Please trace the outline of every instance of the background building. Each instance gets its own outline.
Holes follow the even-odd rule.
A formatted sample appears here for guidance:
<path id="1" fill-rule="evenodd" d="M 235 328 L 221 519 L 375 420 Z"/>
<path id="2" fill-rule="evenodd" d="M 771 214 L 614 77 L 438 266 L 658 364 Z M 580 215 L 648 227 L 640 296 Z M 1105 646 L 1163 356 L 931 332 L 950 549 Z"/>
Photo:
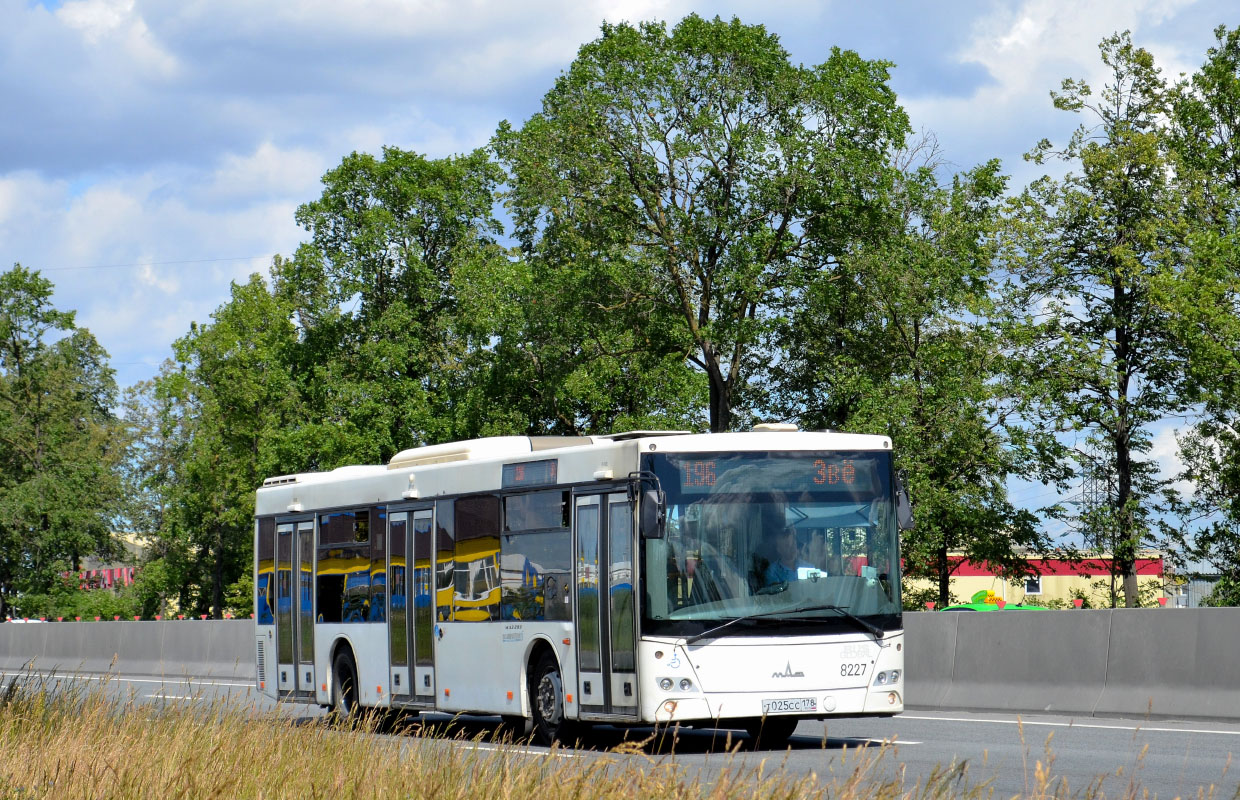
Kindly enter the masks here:
<path id="1" fill-rule="evenodd" d="M 971 564 L 960 554 L 952 557 L 957 565 L 951 579 L 951 596 L 958 602 L 965 602 L 979 590 L 989 590 L 1008 603 L 1071 607 L 1074 598 L 1085 598 L 1091 607 L 1110 607 L 1112 559 L 1108 553 L 1077 560 L 1029 557 L 1028 561 L 1035 573 L 1015 583 L 1005 580 L 989 563 Z M 1153 605 L 1162 597 L 1175 597 L 1177 587 L 1169 584 L 1163 554 L 1153 551 L 1144 551 L 1136 560 L 1139 590 L 1143 605 Z M 935 585 L 930 579 L 909 579 L 909 588 L 913 590 L 932 589 Z M 1114 589 L 1122 605 L 1121 579 L 1116 577 Z"/>

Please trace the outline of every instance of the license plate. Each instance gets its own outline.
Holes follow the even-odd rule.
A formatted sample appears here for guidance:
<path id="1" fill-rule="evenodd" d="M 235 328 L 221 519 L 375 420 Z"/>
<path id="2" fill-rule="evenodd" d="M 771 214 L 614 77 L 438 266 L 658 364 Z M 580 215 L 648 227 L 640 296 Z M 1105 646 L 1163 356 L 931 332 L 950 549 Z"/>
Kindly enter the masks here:
<path id="1" fill-rule="evenodd" d="M 762 702 L 762 710 L 764 714 L 798 713 L 807 712 L 816 712 L 818 708 L 816 698 L 809 697 L 805 698 L 765 699 Z"/>

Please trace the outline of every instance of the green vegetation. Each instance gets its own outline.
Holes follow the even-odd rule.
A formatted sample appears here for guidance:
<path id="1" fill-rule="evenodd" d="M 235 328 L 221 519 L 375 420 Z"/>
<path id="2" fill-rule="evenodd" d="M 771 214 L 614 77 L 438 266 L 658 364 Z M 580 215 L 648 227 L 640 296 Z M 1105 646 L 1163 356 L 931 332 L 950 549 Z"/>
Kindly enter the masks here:
<path id="1" fill-rule="evenodd" d="M 117 397 L 106 355 L 69 312 L 50 307 L 51 283 L 19 265 L 0 278 L 0 614 L 104 608 L 59 579 L 89 556 L 113 556 L 112 529 L 139 531 L 149 549 L 142 583 L 112 600 L 138 613 L 249 614 L 253 491 L 265 476 L 384 461 L 405 447 L 492 434 L 583 434 L 637 428 L 744 430 L 760 419 L 890 435 L 916 504 L 917 526 L 904 537 L 908 574 L 936 584 L 926 599 L 948 606 L 956 552 L 1016 579 L 1030 571 L 1025 558 L 1054 548 L 1035 511 L 1066 520 L 1116 559 L 1105 604 L 1141 604 L 1132 563 L 1141 547 L 1159 546 L 1225 576 L 1211 602 L 1240 603 L 1240 153 L 1240 31 L 1221 28 L 1200 69 L 1174 81 L 1124 32 L 1101 42 L 1107 83 L 1099 90 L 1071 79 L 1052 95 L 1054 108 L 1081 116 L 1082 126 L 1065 144 L 1036 143 L 1029 157 L 1062 175 L 1012 188 L 996 160 L 950 172 L 929 133 L 917 138 L 889 83 L 890 64 L 834 48 L 820 65 L 797 65 L 765 27 L 691 15 L 677 24 L 606 24 L 549 89 L 539 112 L 521 124 L 501 122 L 488 148 L 438 160 L 389 146 L 377 154 L 351 153 L 323 177 L 323 191 L 295 212 L 308 237 L 294 253 L 240 285 L 207 321 L 191 325 L 158 375 Z M 1014 475 L 1063 489 L 1082 475 L 1104 488 L 1091 506 L 1018 509 L 1005 490 Z M 1152 427 L 1186 413 L 1198 424 L 1181 441 L 1192 498 L 1156 472 Z M 1206 520 L 1197 531 L 1170 527 L 1170 520 Z"/>
<path id="2" fill-rule="evenodd" d="M 846 749 L 823 775 L 794 775 L 783 768 L 777 755 L 741 761 L 737 745 L 721 744 L 734 760 L 713 780 L 665 755 L 671 747 L 665 740 L 626 741 L 596 758 L 566 758 L 558 747 L 545 754 L 507 746 L 482 734 L 472 740 L 454 739 L 451 729 L 434 731 L 412 722 L 367 720 L 353 728 L 255 713 L 234 704 L 197 704 L 178 700 L 154 705 L 108 700 L 105 686 L 61 688 L 52 694 L 18 678 L 0 694 L 0 796 L 19 798 L 87 797 L 161 800 L 171 797 L 280 798 L 479 797 L 599 800 L 606 798 L 841 798 L 945 798 L 991 798 L 994 789 L 972 777 L 968 763 L 936 766 L 924 782 L 906 782 L 891 745 Z M 1025 796 L 1032 798 L 1098 797 L 1102 775 L 1075 789 L 1054 773 L 1054 753 L 1031 759 Z M 1141 786 L 1130 778 L 1124 797 L 1140 797 Z"/>
<path id="3" fill-rule="evenodd" d="M 87 555 L 114 553 L 116 546 L 109 534 L 110 514 L 118 507 L 122 490 L 120 467 L 125 451 L 126 432 L 112 412 L 117 392 L 106 354 L 89 332 L 74 325 L 74 314 L 51 307 L 52 283 L 18 264 L 0 276 L 0 620 L 9 615 L 16 598 L 24 594 L 47 594 L 60 587 L 62 572 L 76 572 Z"/>

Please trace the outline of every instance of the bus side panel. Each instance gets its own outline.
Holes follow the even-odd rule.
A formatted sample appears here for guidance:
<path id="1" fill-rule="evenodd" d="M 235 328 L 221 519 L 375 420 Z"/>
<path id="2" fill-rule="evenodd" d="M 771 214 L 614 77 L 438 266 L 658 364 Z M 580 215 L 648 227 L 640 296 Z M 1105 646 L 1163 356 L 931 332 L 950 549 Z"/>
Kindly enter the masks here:
<path id="1" fill-rule="evenodd" d="M 273 699 L 278 699 L 278 689 L 276 680 L 275 625 L 256 625 L 256 648 L 255 652 L 256 666 L 256 682 L 259 692 Z"/>
<path id="2" fill-rule="evenodd" d="M 316 692 L 316 702 L 325 705 L 331 703 L 332 667 L 332 655 L 338 642 L 350 648 L 354 656 L 358 674 L 360 704 L 369 707 L 388 707 L 390 703 L 388 629 L 383 623 L 317 623 L 315 630 L 315 663 L 322 666 Z"/>
<path id="3" fill-rule="evenodd" d="M 254 545 L 255 559 L 254 568 L 255 646 L 256 686 L 260 692 L 274 699 L 278 699 L 278 687 L 276 679 L 277 661 L 275 634 L 275 518 L 267 517 L 255 520 L 255 536 Z"/>
<path id="4" fill-rule="evenodd" d="M 551 644 L 562 669 L 566 687 L 575 677 L 571 623 L 565 622 L 439 622 L 437 628 L 442 634 L 435 643 L 436 682 L 439 689 L 435 708 L 450 712 L 474 712 L 505 715 L 528 715 L 525 680 L 525 660 L 535 639 L 542 638 Z M 575 705 L 565 710 L 571 717 L 576 715 Z"/>

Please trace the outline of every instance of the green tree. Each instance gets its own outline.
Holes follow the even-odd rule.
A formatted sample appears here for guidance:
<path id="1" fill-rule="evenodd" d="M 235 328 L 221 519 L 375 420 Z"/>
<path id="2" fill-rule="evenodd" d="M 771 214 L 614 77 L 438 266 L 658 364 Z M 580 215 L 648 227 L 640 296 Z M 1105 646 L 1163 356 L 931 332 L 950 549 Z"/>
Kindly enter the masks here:
<path id="1" fill-rule="evenodd" d="M 480 435 L 503 433 L 574 435 L 637 429 L 702 429 L 706 399 L 705 378 L 687 364 L 683 350 L 667 343 L 668 331 L 659 329 L 650 317 L 620 312 L 602 302 L 591 274 L 567 264 L 513 258 L 503 265 L 485 265 L 486 274 L 460 271 L 462 319 L 477 331 L 472 338 L 479 342 L 489 337 L 493 344 L 472 349 L 463 371 L 463 398 L 457 404 L 464 430 Z"/>
<path id="2" fill-rule="evenodd" d="M 1207 198 L 1206 206 L 1211 220 L 1224 229 L 1233 229 L 1236 222 L 1237 197 L 1240 192 L 1240 27 L 1230 30 L 1220 25 L 1215 31 L 1216 44 L 1207 51 L 1206 60 L 1200 69 L 1178 84 L 1171 95 L 1170 131 L 1181 177 Z"/>
<path id="3" fill-rule="evenodd" d="M 166 521 L 160 533 L 165 537 L 160 567 L 168 576 L 186 580 L 181 604 L 188 612 L 222 615 L 230 588 L 243 581 L 252 566 L 254 491 L 265 477 L 299 471 L 312 457 L 298 450 L 298 428 L 305 416 L 290 365 L 299 340 L 292 319 L 292 305 L 270 291 L 257 274 L 246 284 L 233 284 L 230 300 L 214 312 L 210 325 L 192 325 L 189 333 L 174 344 L 179 370 L 162 372 L 156 391 L 181 407 L 186 430 L 175 439 L 179 463 L 167 491 L 175 519 Z"/>
<path id="4" fill-rule="evenodd" d="M 117 392 L 106 354 L 87 330 L 75 327 L 74 313 L 55 309 L 50 302 L 54 286 L 37 272 L 17 266 L 0 276 L 0 619 L 7 615 L 23 594 L 45 594 L 54 590 L 63 572 L 76 572 L 87 555 L 109 556 L 115 549 L 110 527 L 119 504 L 120 484 L 116 468 L 125 447 L 124 433 L 111 411 Z"/>
<path id="5" fill-rule="evenodd" d="M 993 263 L 1004 182 L 996 160 L 954 177 L 950 185 L 941 185 L 933 139 L 906 156 L 891 197 L 892 227 L 842 260 L 839 270 L 814 282 L 782 335 L 784 358 L 775 370 L 784 403 L 782 416 L 799 419 L 803 425 L 891 435 L 898 466 L 905 474 L 916 505 L 917 529 L 904 534 L 904 553 L 909 577 L 931 578 L 936 586 L 933 597 L 942 607 L 951 603 L 950 578 L 964 563 L 989 563 L 1014 580 L 1032 572 L 1025 554 L 1045 551 L 1049 544 L 1031 513 L 1015 508 L 1007 497 L 1006 480 L 1013 474 L 1044 474 L 1047 443 L 1017 426 L 1023 395 L 1005 378 L 1004 340 L 991 297 Z M 921 166 L 907 164 L 912 156 L 928 162 Z"/>
<path id="6" fill-rule="evenodd" d="M 293 304 L 302 342 L 291 359 L 310 419 L 302 431 L 303 450 L 313 455 L 313 467 L 382 462 L 406 447 L 474 434 L 457 401 L 479 380 L 470 356 L 490 344 L 489 331 L 475 320 L 462 320 L 459 308 L 459 271 L 492 284 L 510 270 L 506 252 L 495 242 L 502 229 L 492 215 L 493 195 L 501 173 L 484 152 L 437 160 L 387 146 L 380 157 L 354 152 L 324 176 L 322 197 L 298 208 L 297 219 L 312 235 L 289 262 L 277 264 L 275 292 Z"/>
<path id="7" fill-rule="evenodd" d="M 525 257 L 543 271 L 564 270 L 571 277 L 556 285 L 581 284 L 585 307 L 607 317 L 591 327 L 606 331 L 609 323 L 642 333 L 639 339 L 619 345 L 645 347 L 655 360 L 685 358 L 706 377 L 710 430 L 723 431 L 742 425 L 763 399 L 765 369 L 772 361 L 769 338 L 783 302 L 796 295 L 809 276 L 827 268 L 854 243 L 871 233 L 891 178 L 888 155 L 903 142 L 909 124 L 887 83 L 889 63 L 865 61 L 852 52 L 835 49 L 826 63 L 813 67 L 793 66 L 777 38 L 761 27 L 689 15 L 669 33 L 662 23 L 603 25 L 601 38 L 582 47 L 575 61 L 543 100 L 543 108 L 518 130 L 502 123 L 494 144 L 510 175 L 508 200 Z M 614 347 L 603 334 L 604 350 Z"/>
<path id="8" fill-rule="evenodd" d="M 1023 324 L 1023 381 L 1040 396 L 1040 422 L 1063 435 L 1079 431 L 1097 457 L 1090 466 L 1109 486 L 1107 501 L 1081 520 L 1100 546 L 1113 551 L 1115 575 L 1121 579 L 1126 606 L 1139 602 L 1134 562 L 1140 547 L 1157 540 L 1159 515 L 1174 510 L 1174 497 L 1149 457 L 1151 424 L 1184 410 L 1189 401 L 1184 354 L 1156 287 L 1177 279 L 1183 268 L 1189 219 L 1162 120 L 1167 111 L 1167 87 L 1148 51 L 1134 46 L 1127 32 L 1106 38 L 1099 47 L 1110 78 L 1098 98 L 1084 81 L 1065 80 L 1060 92 L 1051 92 L 1056 109 L 1089 114 L 1095 124 L 1080 126 L 1060 152 L 1044 139 L 1028 156 L 1038 164 L 1056 158 L 1079 168 L 1059 181 L 1042 177 L 1017 198 L 1007 265 L 1014 274 L 1011 297 Z M 1086 448 L 1075 453 L 1078 464 L 1087 460 Z"/>
<path id="9" fill-rule="evenodd" d="M 125 495 L 123 520 L 144 546 L 141 568 L 142 585 L 140 614 L 166 613 L 169 601 L 176 601 L 178 608 L 193 609 L 202 583 L 192 564 L 194 546 L 185 524 L 193 521 L 178 509 L 177 503 L 183 500 L 183 460 L 187 454 L 194 420 L 180 397 L 186 381 L 173 361 L 167 359 L 154 379 L 140 382 L 125 389 L 121 415 L 129 431 L 129 448 L 122 466 Z"/>
<path id="10" fill-rule="evenodd" d="M 1215 605 L 1240 605 L 1240 393 L 1240 28 L 1229 30 L 1222 26 L 1216 29 L 1216 45 L 1208 50 L 1203 67 L 1176 86 L 1172 96 L 1171 133 L 1181 178 L 1193 189 L 1195 224 L 1190 235 L 1186 269 L 1180 280 L 1163 282 L 1163 299 L 1188 354 L 1188 377 L 1195 389 L 1201 415 L 1196 425 L 1180 440 L 1186 475 L 1195 487 L 1192 506 L 1204 523 L 1186 545 L 1190 560 L 1221 576 L 1209 602 Z"/>

